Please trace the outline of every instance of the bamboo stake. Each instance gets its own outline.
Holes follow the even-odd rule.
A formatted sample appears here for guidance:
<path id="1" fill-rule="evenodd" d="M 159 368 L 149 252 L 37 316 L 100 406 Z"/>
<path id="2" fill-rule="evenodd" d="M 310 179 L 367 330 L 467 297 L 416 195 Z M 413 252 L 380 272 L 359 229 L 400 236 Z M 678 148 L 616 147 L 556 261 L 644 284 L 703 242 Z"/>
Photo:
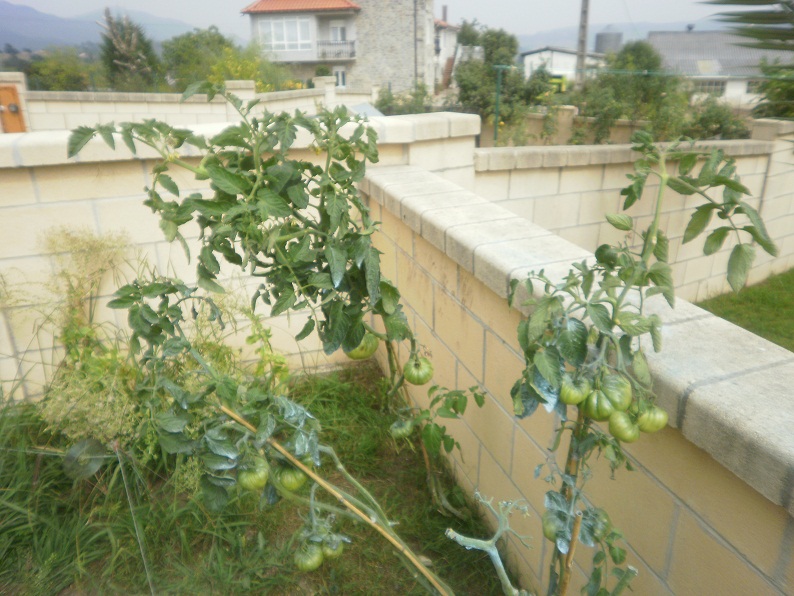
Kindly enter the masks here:
<path id="1" fill-rule="evenodd" d="M 577 512 L 574 521 L 571 538 L 567 555 L 565 561 L 565 573 L 560 584 L 560 596 L 565 596 L 571 579 L 573 562 L 582 520 L 582 512 Z"/>
<path id="2" fill-rule="evenodd" d="M 384 528 L 353 504 L 333 486 L 296 458 L 283 445 L 271 438 L 267 442 L 299 469 L 338 500 L 353 513 L 387 539 L 401 554 L 405 556 L 439 593 L 453 595 L 452 590 L 441 583 L 416 557 L 410 550 Z M 257 429 L 245 419 L 224 405 L 219 405 L 220 410 L 225 414 L 250 431 L 256 433 Z"/>

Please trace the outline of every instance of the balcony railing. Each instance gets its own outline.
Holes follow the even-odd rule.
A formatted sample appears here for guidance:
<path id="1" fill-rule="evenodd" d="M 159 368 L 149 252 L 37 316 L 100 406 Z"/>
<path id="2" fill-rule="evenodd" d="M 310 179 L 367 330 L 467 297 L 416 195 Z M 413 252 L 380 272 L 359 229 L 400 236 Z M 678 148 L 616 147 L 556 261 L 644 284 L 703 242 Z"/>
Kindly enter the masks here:
<path id="1" fill-rule="evenodd" d="M 356 57 L 355 41 L 317 41 L 317 51 L 319 59 L 352 59 Z"/>

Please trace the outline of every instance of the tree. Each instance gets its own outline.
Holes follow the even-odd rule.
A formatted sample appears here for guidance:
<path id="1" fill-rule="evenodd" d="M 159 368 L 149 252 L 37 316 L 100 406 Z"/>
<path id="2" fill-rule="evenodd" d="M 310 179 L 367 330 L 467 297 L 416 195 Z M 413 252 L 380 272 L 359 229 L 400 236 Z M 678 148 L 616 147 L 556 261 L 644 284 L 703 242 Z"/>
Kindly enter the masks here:
<path id="1" fill-rule="evenodd" d="M 497 73 L 495 65 L 513 65 L 518 51 L 518 42 L 516 37 L 503 30 L 486 29 L 478 33 L 475 22 L 469 25 L 466 36 L 484 49 L 484 61 L 469 60 L 459 65 L 456 70 L 455 79 L 459 91 L 458 95 L 460 103 L 484 117 L 492 115 L 495 101 Z M 503 72 L 500 102 L 501 119 L 508 120 L 512 112 L 511 108 L 515 102 L 522 101 L 525 95 L 523 75 L 517 69 Z"/>
<path id="2" fill-rule="evenodd" d="M 101 25 L 105 31 L 102 35 L 101 52 L 101 60 L 106 72 L 109 83 L 115 90 L 140 91 L 155 87 L 162 77 L 162 66 L 154 51 L 152 43 L 145 34 L 141 26 L 133 22 L 126 16 L 119 18 L 113 17 L 109 9 L 105 9 L 105 22 Z"/>
<path id="3" fill-rule="evenodd" d="M 751 40 L 743 45 L 761 49 L 794 52 L 794 0 L 710 0 L 711 4 L 740 7 L 768 7 L 757 10 L 724 12 L 719 15 L 723 21 L 732 24 L 735 33 Z M 794 60 L 772 64 L 765 60 L 761 64 L 761 70 L 765 78 L 758 89 L 765 99 L 753 110 L 754 116 L 767 117 L 789 118 L 794 116 Z"/>
<path id="4" fill-rule="evenodd" d="M 83 61 L 76 48 L 49 48 L 45 57 L 31 63 L 27 69 L 29 85 L 32 89 L 56 91 L 83 91 L 89 89 L 91 82 L 91 67 Z"/>
<path id="5" fill-rule="evenodd" d="M 242 50 L 235 46 L 223 48 L 220 59 L 210 67 L 210 75 L 206 78 L 211 82 L 219 85 L 228 80 L 255 80 L 257 92 L 277 91 L 290 86 L 291 77 L 286 68 L 271 62 L 264 58 L 258 45 L 252 44 Z"/>
<path id="6" fill-rule="evenodd" d="M 590 132 L 594 134 L 596 143 L 608 142 L 610 129 L 617 119 L 624 118 L 635 121 L 646 120 L 650 122 L 649 129 L 656 139 L 670 139 L 680 135 L 687 113 L 687 98 L 679 78 L 662 72 L 662 58 L 649 43 L 641 41 L 627 43 L 619 53 L 609 58 L 606 70 L 587 82 L 583 92 L 570 95 L 570 102 L 580 107 L 580 115 L 593 118 L 589 126 Z"/>
<path id="7" fill-rule="evenodd" d="M 208 29 L 198 29 L 172 38 L 164 42 L 162 56 L 165 69 L 174 80 L 174 84 L 178 90 L 182 91 L 191 83 L 208 79 L 211 75 L 213 65 L 223 60 L 225 50 L 234 49 L 235 45 L 231 39 L 222 35 L 216 27 L 212 26 Z"/>
<path id="8" fill-rule="evenodd" d="M 464 20 L 461 25 L 457 37 L 457 44 L 464 46 L 476 46 L 480 45 L 479 40 L 482 27 L 475 18 L 472 22 Z"/>
<path id="9" fill-rule="evenodd" d="M 794 0 L 708 0 L 710 4 L 739 7 L 755 7 L 761 9 L 742 11 L 731 11 L 720 13 L 721 20 L 733 25 L 732 29 L 737 34 L 752 40 L 744 45 L 762 49 L 784 51 L 794 51 Z M 789 67 L 794 68 L 794 63 Z"/>

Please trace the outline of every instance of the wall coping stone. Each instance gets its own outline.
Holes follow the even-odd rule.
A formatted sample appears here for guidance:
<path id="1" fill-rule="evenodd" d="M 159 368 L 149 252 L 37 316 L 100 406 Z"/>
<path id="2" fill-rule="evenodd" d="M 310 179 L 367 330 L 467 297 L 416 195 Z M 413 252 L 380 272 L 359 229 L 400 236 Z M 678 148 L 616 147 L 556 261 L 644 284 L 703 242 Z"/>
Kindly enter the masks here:
<path id="1" fill-rule="evenodd" d="M 632 144 L 617 144 L 615 145 L 590 145 L 542 146 L 486 148 L 475 149 L 475 170 L 479 172 L 545 168 L 556 167 L 593 165 L 619 163 L 631 163 L 640 156 L 631 150 Z M 773 143 L 765 140 L 728 140 L 724 141 L 703 141 L 695 144 L 695 148 L 703 150 L 713 148 L 722 149 L 726 155 L 735 157 L 757 155 L 767 155 L 773 152 Z M 784 123 L 791 124 L 794 132 L 794 123 Z"/>
<path id="2" fill-rule="evenodd" d="M 790 399 L 794 370 L 794 354 L 679 298 L 673 310 L 659 295 L 648 302 L 649 312 L 659 314 L 663 321 L 664 351 L 648 354 L 659 404 L 669 412 L 672 426 L 772 502 L 783 507 L 794 517 L 794 407 Z M 506 297 L 511 280 L 523 280 L 529 271 L 543 268 L 550 279 L 564 279 L 572 262 L 593 259 L 589 252 L 432 173 L 409 166 L 382 166 L 369 168 L 361 190 L 392 213 L 501 297 Z M 518 294 L 516 304 L 524 302 Z M 527 308 L 518 308 L 527 315 Z"/>
<path id="3" fill-rule="evenodd" d="M 123 161 L 133 159 L 156 159 L 160 156 L 149 147 L 139 146 L 137 155 L 133 156 L 123 143 L 119 142 L 114 150 L 106 146 L 100 138 L 94 138 L 75 158 L 67 159 L 67 144 L 70 130 L 0 134 L 0 168 L 51 166 L 73 163 L 86 163 Z M 368 120 L 369 124 L 378 134 L 378 144 L 410 143 L 420 140 L 440 140 L 459 137 L 474 136 L 479 133 L 480 119 L 475 115 L 444 112 L 429 114 L 373 117 Z M 218 133 L 237 122 L 199 124 L 186 127 L 201 135 L 210 136 Z M 310 135 L 299 133 L 293 146 L 297 149 L 307 149 L 311 141 Z M 179 153 L 184 157 L 198 156 L 197 150 L 186 145 Z"/>

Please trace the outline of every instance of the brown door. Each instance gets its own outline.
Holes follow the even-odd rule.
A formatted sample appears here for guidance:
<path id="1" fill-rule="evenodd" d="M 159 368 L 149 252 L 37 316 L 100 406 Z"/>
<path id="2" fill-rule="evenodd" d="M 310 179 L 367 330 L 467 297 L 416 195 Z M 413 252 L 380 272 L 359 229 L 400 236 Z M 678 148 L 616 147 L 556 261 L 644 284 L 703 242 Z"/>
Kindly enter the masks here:
<path id="1" fill-rule="evenodd" d="M 0 86 L 0 122 L 2 122 L 2 132 L 10 133 L 25 132 L 25 126 L 19 97 L 15 86 Z"/>

